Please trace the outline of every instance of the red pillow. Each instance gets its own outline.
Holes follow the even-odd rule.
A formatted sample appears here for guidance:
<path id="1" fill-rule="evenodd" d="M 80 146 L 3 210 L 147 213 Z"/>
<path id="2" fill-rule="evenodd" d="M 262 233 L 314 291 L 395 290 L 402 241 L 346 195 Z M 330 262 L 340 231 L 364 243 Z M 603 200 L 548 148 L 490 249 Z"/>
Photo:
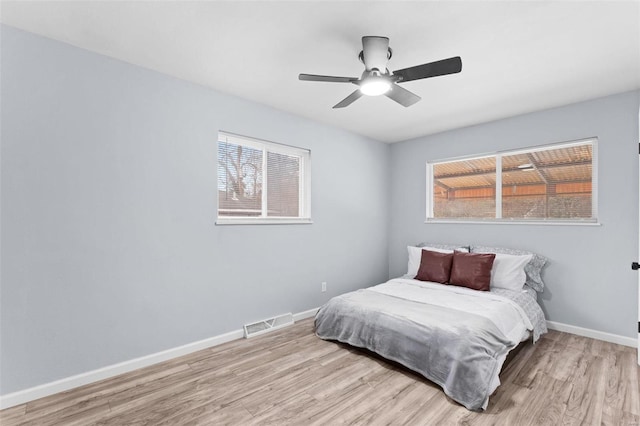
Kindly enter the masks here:
<path id="1" fill-rule="evenodd" d="M 449 284 L 467 287 L 475 290 L 486 291 L 490 289 L 491 272 L 495 257 L 495 253 L 472 253 L 454 252 Z"/>
<path id="2" fill-rule="evenodd" d="M 453 253 L 443 253 L 426 250 L 423 249 L 421 255 L 421 262 L 415 279 L 417 280 L 441 283 L 447 283 L 449 280 L 453 258 Z"/>

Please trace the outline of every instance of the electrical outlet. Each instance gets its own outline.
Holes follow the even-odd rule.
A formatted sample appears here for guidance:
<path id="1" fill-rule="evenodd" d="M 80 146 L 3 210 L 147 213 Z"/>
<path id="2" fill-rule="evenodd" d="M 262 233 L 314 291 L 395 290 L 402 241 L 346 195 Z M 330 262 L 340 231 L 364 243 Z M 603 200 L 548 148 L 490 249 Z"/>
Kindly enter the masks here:
<path id="1" fill-rule="evenodd" d="M 321 285 L 321 290 L 322 292 L 326 292 L 327 288 L 327 284 L 326 282 L 322 282 Z"/>

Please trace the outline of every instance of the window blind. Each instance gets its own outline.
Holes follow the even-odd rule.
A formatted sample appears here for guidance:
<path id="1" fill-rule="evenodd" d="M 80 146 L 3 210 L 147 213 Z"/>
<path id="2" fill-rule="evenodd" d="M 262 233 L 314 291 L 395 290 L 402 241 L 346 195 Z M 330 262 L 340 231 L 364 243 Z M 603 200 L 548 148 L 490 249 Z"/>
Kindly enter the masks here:
<path id="1" fill-rule="evenodd" d="M 218 218 L 234 218 L 305 219 L 309 218 L 309 170 L 310 151 L 298 148 L 221 132 L 218 138 Z"/>

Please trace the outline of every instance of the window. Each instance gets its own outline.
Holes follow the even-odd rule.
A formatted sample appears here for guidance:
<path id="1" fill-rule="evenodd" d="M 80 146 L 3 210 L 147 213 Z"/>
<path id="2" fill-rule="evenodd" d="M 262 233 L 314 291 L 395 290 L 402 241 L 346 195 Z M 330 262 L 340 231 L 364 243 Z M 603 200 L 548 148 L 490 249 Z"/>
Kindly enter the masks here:
<path id="1" fill-rule="evenodd" d="M 256 139 L 220 132 L 218 138 L 218 224 L 267 223 L 310 223 L 310 151 Z"/>
<path id="2" fill-rule="evenodd" d="M 469 221 L 589 223 L 597 221 L 597 172 L 596 167 L 597 139 L 589 139 L 580 141 L 481 156 L 431 162 L 427 162 L 427 221 L 465 220 Z"/>

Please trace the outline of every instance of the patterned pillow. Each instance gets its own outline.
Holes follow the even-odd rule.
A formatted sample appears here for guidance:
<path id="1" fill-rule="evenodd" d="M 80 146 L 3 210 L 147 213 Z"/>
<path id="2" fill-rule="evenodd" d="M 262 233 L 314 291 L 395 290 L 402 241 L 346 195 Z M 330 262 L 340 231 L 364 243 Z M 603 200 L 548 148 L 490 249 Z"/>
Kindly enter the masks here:
<path id="1" fill-rule="evenodd" d="M 477 246 L 471 246 L 471 252 L 480 253 L 495 253 L 517 255 L 532 255 L 532 258 L 524 268 L 526 275 L 526 284 L 538 292 L 543 292 L 544 288 L 544 283 L 541 277 L 541 272 L 548 260 L 547 258 L 532 252 L 501 247 Z"/>
<path id="2" fill-rule="evenodd" d="M 446 250 L 461 251 L 466 252 L 470 252 L 470 246 L 468 246 L 457 244 L 443 244 L 424 242 L 422 242 L 416 245 L 418 247 L 429 247 Z"/>

